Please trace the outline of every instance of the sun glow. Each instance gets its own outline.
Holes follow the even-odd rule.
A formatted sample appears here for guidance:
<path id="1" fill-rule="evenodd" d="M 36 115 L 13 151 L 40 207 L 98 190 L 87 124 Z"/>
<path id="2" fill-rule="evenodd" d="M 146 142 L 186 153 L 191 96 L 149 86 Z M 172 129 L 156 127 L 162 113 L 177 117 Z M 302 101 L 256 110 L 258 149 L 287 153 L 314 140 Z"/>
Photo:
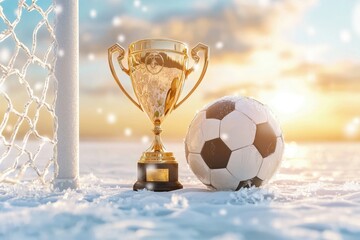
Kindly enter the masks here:
<path id="1" fill-rule="evenodd" d="M 301 95 L 296 93 L 286 92 L 278 91 L 280 92 L 277 92 L 272 100 L 270 100 L 269 105 L 271 105 L 274 109 L 276 111 L 283 114 L 293 114 L 300 111 L 304 106 L 305 100 L 304 96 Z"/>
<path id="2" fill-rule="evenodd" d="M 298 89 L 294 87 L 281 87 L 272 91 L 266 92 L 268 93 L 261 94 L 261 97 L 266 103 L 274 112 L 278 117 L 284 121 L 290 120 L 303 114 L 309 111 L 310 108 L 312 107 L 309 101 L 312 97 L 310 93 L 304 89 Z"/>

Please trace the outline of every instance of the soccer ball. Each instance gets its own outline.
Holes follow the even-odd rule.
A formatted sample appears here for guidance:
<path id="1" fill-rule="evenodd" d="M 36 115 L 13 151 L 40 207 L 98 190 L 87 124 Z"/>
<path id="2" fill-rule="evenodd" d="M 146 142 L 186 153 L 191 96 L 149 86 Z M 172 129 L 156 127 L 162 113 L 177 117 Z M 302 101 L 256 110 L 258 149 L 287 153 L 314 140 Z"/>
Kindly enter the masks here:
<path id="1" fill-rule="evenodd" d="M 274 174 L 281 163 L 284 147 L 284 142 L 282 132 L 278 122 L 268 107 L 253 99 L 245 97 L 224 97 L 205 107 L 199 112 L 196 115 L 189 127 L 185 142 L 186 159 L 191 169 L 201 182 L 210 187 L 219 190 L 238 190 L 243 187 L 257 186 L 258 187 L 269 180 Z"/>

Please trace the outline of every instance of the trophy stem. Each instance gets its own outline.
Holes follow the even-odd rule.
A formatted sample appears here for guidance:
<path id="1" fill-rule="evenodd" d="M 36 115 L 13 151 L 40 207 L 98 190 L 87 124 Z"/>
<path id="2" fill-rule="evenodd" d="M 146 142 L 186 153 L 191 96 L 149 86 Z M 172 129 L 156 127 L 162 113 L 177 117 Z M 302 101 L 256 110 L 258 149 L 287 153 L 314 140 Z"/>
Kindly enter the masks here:
<path id="1" fill-rule="evenodd" d="M 161 135 L 162 130 L 160 124 L 161 124 L 160 121 L 155 121 L 154 123 L 154 127 L 153 131 L 155 136 L 153 143 L 151 147 L 151 151 L 158 152 L 164 152 L 165 150 L 165 149 L 162 143 L 160 133 Z"/>

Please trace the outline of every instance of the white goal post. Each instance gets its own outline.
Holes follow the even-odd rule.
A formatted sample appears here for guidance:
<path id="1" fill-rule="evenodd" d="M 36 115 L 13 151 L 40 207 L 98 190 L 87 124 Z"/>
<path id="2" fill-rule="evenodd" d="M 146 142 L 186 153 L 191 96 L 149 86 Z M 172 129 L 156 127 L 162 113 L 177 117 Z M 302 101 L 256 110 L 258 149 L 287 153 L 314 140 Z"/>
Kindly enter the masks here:
<path id="1" fill-rule="evenodd" d="M 55 68 L 55 75 L 58 83 L 57 96 L 55 111 L 58 120 L 57 139 L 57 158 L 56 158 L 58 169 L 55 178 L 54 184 L 56 189 L 78 188 L 79 164 L 79 72 L 79 31 L 78 8 L 78 0 L 55 0 L 56 4 L 56 9 L 62 9 L 57 12 L 56 17 L 55 34 L 57 42 L 57 49 L 63 53 L 61 57 L 57 57 Z"/>
<path id="2" fill-rule="evenodd" d="M 55 189 L 75 189 L 79 187 L 79 63 L 79 35 L 78 0 L 49 0 L 45 1 L 31 0 L 0 0 L 0 126 L 0 184 L 37 183 L 48 185 L 52 184 Z M 39 39 L 45 36 L 49 38 L 45 40 Z M 31 22 L 35 25 L 28 29 Z"/>

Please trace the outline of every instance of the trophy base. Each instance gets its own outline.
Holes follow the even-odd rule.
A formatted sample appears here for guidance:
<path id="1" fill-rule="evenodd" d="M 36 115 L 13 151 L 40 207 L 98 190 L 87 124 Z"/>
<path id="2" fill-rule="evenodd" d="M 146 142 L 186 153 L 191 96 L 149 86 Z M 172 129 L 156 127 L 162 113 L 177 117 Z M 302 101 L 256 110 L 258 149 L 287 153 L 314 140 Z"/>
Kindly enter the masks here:
<path id="1" fill-rule="evenodd" d="M 135 191 L 145 189 L 156 192 L 169 191 L 175 190 L 183 188 L 182 184 L 178 181 L 178 162 L 153 163 L 143 162 L 138 162 L 138 181 L 134 184 L 133 189 Z"/>

